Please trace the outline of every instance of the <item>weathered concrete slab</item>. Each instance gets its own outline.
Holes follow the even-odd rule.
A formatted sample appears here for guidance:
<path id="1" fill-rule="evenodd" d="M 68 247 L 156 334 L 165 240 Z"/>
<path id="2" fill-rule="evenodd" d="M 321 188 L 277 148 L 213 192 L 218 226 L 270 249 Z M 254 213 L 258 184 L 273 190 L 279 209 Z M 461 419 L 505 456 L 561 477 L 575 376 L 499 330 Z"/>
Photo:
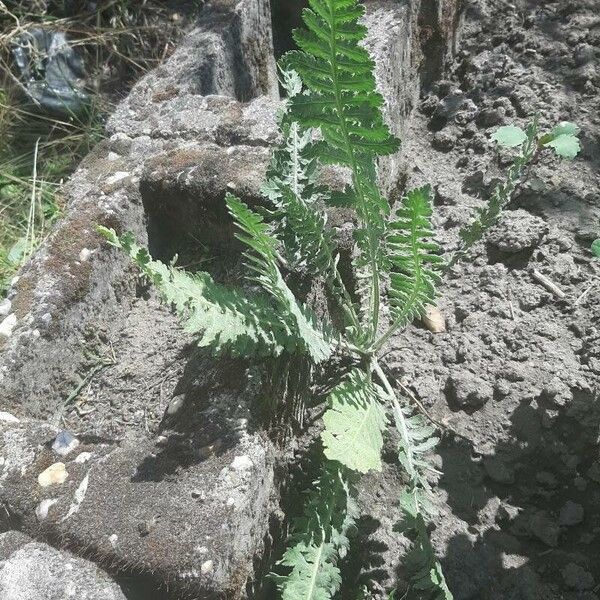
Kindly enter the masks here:
<path id="1" fill-rule="evenodd" d="M 109 569 L 152 574 L 172 587 L 203 598 L 241 598 L 269 528 L 269 517 L 277 501 L 278 483 L 275 476 L 278 451 L 264 434 L 252 432 L 251 410 L 255 392 L 244 364 L 216 362 L 193 348 L 193 340 L 178 329 L 174 317 L 139 280 L 127 259 L 104 244 L 93 228 L 98 224 L 132 232 L 165 260 L 182 251 L 187 240 L 208 244 L 231 236 L 224 218 L 223 197 L 233 190 L 249 203 L 259 202 L 259 188 L 276 136 L 275 116 L 278 105 L 268 5 L 264 0 L 221 1 L 208 4 L 197 27 L 165 64 L 142 79 L 110 119 L 107 139 L 96 147 L 66 186 L 67 212 L 55 231 L 21 272 L 10 294 L 10 313 L 17 319 L 12 334 L 0 344 L 0 408 L 21 417 L 22 423 L 0 422 L 0 498 L 21 528 L 38 539 L 52 539 Z M 401 135 L 418 94 L 419 70 L 424 57 L 419 23 L 426 3 L 418 1 L 368 1 L 369 44 L 377 58 L 379 83 L 387 101 L 387 113 L 393 129 Z M 60 425 L 66 424 L 82 443 L 73 456 L 57 457 L 50 448 Z M 237 257 L 220 252 L 216 262 L 208 256 L 191 256 L 222 277 L 235 278 Z M 37 476 L 58 461 L 69 475 L 63 482 L 41 488 Z M 382 163 L 381 175 L 387 189 L 393 191 L 403 166 L 397 158 Z M 82 390 L 75 401 L 65 405 L 75 388 Z M 183 409 L 171 412 L 172 408 L 181 396 Z M 85 452 L 91 453 L 85 462 L 76 458 Z"/>
<path id="2" fill-rule="evenodd" d="M 0 427 L 0 453 L 4 458 L 0 491 L 10 514 L 20 515 L 21 527 L 37 538 L 49 537 L 62 545 L 113 570 L 129 572 L 143 571 L 151 573 L 168 587 L 187 589 L 203 598 L 237 598 L 252 573 L 252 560 L 260 545 L 275 496 L 273 481 L 274 454 L 270 442 L 258 434 L 240 433 L 236 438 L 224 439 L 199 449 L 193 448 L 178 436 L 167 438 L 163 443 L 136 438 L 122 443 L 90 441 L 82 438 L 80 445 L 63 458 L 50 448 L 57 431 L 27 421 Z M 66 476 L 49 485 L 41 484 L 40 475 L 57 462 Z"/>

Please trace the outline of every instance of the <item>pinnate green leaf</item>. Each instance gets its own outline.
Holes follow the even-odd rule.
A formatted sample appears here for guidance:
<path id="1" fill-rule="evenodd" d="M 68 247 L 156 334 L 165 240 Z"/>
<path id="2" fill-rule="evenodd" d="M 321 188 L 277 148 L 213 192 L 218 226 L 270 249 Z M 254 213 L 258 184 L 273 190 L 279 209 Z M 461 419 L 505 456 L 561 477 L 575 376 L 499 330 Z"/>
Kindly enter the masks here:
<path id="1" fill-rule="evenodd" d="M 596 239 L 592 244 L 591 248 L 592 252 L 593 255 L 599 258 L 600 258 L 600 239 Z"/>
<path id="2" fill-rule="evenodd" d="M 330 600 L 341 584 L 340 570 L 333 562 L 336 556 L 335 546 L 331 543 L 309 544 L 301 542 L 287 549 L 281 561 L 281 565 L 293 567 L 293 576 L 286 579 L 283 587 L 282 600 Z"/>
<path id="3" fill-rule="evenodd" d="M 132 234 L 128 233 L 118 236 L 114 230 L 97 226 L 97 231 L 106 238 L 109 243 L 127 253 L 142 272 L 158 290 L 164 302 L 175 309 L 183 323 L 185 330 L 196 336 L 198 345 L 210 349 L 214 354 L 227 353 L 234 356 L 277 356 L 285 352 L 305 351 L 304 341 L 299 338 L 264 295 L 250 294 L 215 283 L 209 274 L 204 272 L 190 273 L 153 260 L 146 249 L 136 244 Z"/>

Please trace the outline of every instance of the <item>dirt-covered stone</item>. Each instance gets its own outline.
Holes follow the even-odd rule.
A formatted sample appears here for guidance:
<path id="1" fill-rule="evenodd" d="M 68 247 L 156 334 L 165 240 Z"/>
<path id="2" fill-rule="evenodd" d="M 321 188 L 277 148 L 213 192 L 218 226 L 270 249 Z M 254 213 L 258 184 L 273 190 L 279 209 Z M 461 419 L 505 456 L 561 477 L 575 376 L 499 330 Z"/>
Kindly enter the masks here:
<path id="1" fill-rule="evenodd" d="M 120 586 L 103 571 L 91 562 L 75 556 L 69 552 L 61 551 L 42 543 L 38 543 L 19 533 L 10 531 L 0 535 L 0 596 L 4 600 L 63 600 L 67 598 L 76 598 L 80 600 L 127 600 Z"/>

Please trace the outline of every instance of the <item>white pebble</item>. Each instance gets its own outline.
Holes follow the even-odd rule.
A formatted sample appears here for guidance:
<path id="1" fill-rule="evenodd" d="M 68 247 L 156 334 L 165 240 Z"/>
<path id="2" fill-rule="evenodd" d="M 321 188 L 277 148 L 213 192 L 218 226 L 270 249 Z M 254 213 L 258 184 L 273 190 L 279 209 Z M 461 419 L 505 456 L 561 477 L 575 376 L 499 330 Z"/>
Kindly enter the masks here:
<path id="1" fill-rule="evenodd" d="M 173 398 L 169 404 L 166 412 L 170 415 L 174 415 L 180 410 L 184 403 L 184 395 L 178 395 Z"/>
<path id="2" fill-rule="evenodd" d="M 229 497 L 226 503 L 227 507 L 233 507 L 235 504 L 235 500 L 233 497 Z"/>
<path id="3" fill-rule="evenodd" d="M 12 305 L 11 301 L 8 299 L 4 299 L 0 304 L 0 316 L 5 317 L 3 316 L 7 316 L 10 312 Z"/>
<path id="4" fill-rule="evenodd" d="M 20 421 L 18 418 L 11 414 L 7 412 L 0 411 L 0 421 L 10 423 L 19 423 Z"/>
<path id="5" fill-rule="evenodd" d="M 3 338 L 8 338 L 11 336 L 13 329 L 17 322 L 16 314 L 12 313 L 5 318 L 0 325 L 0 338 L 5 337 Z"/>
<path id="6" fill-rule="evenodd" d="M 79 255 L 79 261 L 82 262 L 87 262 L 93 252 L 89 249 L 84 247 L 80 252 Z"/>
<path id="7" fill-rule="evenodd" d="M 241 471 L 253 468 L 253 463 L 249 456 L 245 455 L 241 456 L 236 456 L 231 464 L 231 468 L 236 471 Z"/>
<path id="8" fill-rule="evenodd" d="M 206 560 L 208 561 L 203 562 L 201 566 L 201 572 L 203 575 L 207 575 L 208 573 L 212 572 L 213 568 L 213 561 L 211 560 Z"/>
<path id="9" fill-rule="evenodd" d="M 118 171 L 113 175 L 106 180 L 106 184 L 111 185 L 116 183 L 125 179 L 130 176 L 129 172 Z"/>
<path id="10" fill-rule="evenodd" d="M 37 517 L 38 521 L 42 521 L 46 519 L 48 515 L 49 509 L 59 501 L 56 499 L 46 499 L 42 501 L 37 507 L 35 512 Z"/>
<path id="11" fill-rule="evenodd" d="M 80 444 L 79 440 L 67 431 L 62 430 L 56 437 L 52 445 L 52 450 L 56 453 L 61 456 L 66 456 L 76 449 Z"/>
<path id="12" fill-rule="evenodd" d="M 42 487 L 47 487 L 54 484 L 62 484 L 69 477 L 64 464 L 65 463 L 59 462 L 52 465 L 38 475 L 38 484 Z"/>
<path id="13" fill-rule="evenodd" d="M 75 459 L 76 464 L 77 463 L 82 464 L 86 462 L 92 457 L 92 453 L 90 452 L 81 452 Z"/>
<path id="14" fill-rule="evenodd" d="M 118 535 L 116 534 L 111 534 L 108 539 L 110 544 L 114 548 L 116 547 L 118 540 Z"/>

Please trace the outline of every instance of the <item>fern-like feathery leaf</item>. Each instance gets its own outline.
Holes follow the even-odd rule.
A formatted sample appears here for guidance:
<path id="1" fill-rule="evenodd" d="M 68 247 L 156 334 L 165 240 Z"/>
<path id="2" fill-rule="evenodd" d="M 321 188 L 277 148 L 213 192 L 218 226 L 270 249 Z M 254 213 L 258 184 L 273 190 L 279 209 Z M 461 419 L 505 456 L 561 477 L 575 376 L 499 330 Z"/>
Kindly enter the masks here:
<path id="1" fill-rule="evenodd" d="M 380 394 L 368 374 L 356 369 L 350 373 L 347 379 L 334 388 L 328 397 L 329 406 L 323 417 L 325 428 L 321 435 L 325 455 L 328 459 L 338 461 L 349 469 L 362 473 L 372 470 L 381 471 L 381 453 L 383 445 L 383 431 L 386 427 L 387 421 L 384 410 L 379 400 Z"/>
<path id="2" fill-rule="evenodd" d="M 270 233 L 261 216 L 251 210 L 241 200 L 228 193 L 226 200 L 229 211 L 240 231 L 235 236 L 249 248 L 245 253 L 248 268 L 253 272 L 251 280 L 260 285 L 276 302 L 282 318 L 305 347 L 306 351 L 317 364 L 331 357 L 334 347 L 331 330 L 319 324 L 313 312 L 299 303 L 285 282 L 278 267 L 277 240 Z"/>
<path id="3" fill-rule="evenodd" d="M 367 51 L 361 44 L 366 36 L 366 28 L 358 22 L 364 13 L 364 7 L 355 0 L 309 0 L 310 7 L 302 11 L 307 30 L 294 30 L 294 39 L 301 50 L 288 52 L 282 59 L 282 64 L 298 73 L 308 89 L 305 93 L 294 96 L 289 103 L 289 116 L 306 128 L 319 128 L 323 139 L 312 145 L 312 150 L 320 162 L 347 166 L 352 172 L 352 186 L 343 196 L 354 207 L 361 223 L 355 237 L 362 256 L 358 266 L 369 286 L 367 311 L 371 322 L 369 336 L 374 337 L 378 328 L 380 293 L 379 273 L 381 257 L 381 241 L 385 228 L 385 220 L 389 212 L 389 205 L 379 192 L 375 160 L 377 156 L 397 152 L 400 140 L 391 135 L 381 112 L 383 99 L 376 89 L 374 64 Z"/>
<path id="4" fill-rule="evenodd" d="M 214 353 L 226 352 L 234 356 L 277 356 L 285 352 L 302 351 L 303 343 L 279 316 L 267 297 L 249 294 L 215 283 L 209 274 L 204 272 L 192 274 L 166 265 L 151 258 L 147 250 L 136 244 L 131 234 L 125 234 L 119 237 L 112 229 L 98 227 L 98 231 L 107 239 L 110 244 L 125 251 L 159 291 L 164 302 L 175 307 L 187 331 L 198 336 L 198 346 L 210 348 Z"/>
<path id="5" fill-rule="evenodd" d="M 324 467 L 319 481 L 315 482 L 306 502 L 303 516 L 295 520 L 289 547 L 279 564 L 291 569 L 288 575 L 273 575 L 284 600 L 331 600 L 341 585 L 341 578 L 337 562 L 347 554 L 349 543 L 347 535 L 358 516 L 358 508 L 354 498 L 356 493 L 350 481 L 351 475 L 336 462 L 327 462 Z"/>
<path id="6" fill-rule="evenodd" d="M 407 487 L 401 495 L 400 502 L 403 518 L 401 525 L 402 530 L 413 538 L 413 545 L 406 557 L 405 564 L 411 587 L 419 592 L 419 597 L 425 600 L 453 600 L 453 596 L 448 588 L 439 562 L 432 547 L 427 530 L 426 519 L 435 513 L 430 497 L 431 489 L 426 476 L 428 470 L 434 470 L 426 456 L 440 441 L 434 435 L 434 428 L 426 423 L 420 414 L 414 414 L 410 407 L 402 407 L 394 395 L 392 399 L 394 418 L 399 436 L 399 460 L 408 477 Z"/>
<path id="7" fill-rule="evenodd" d="M 319 274 L 330 278 L 334 263 L 334 243 L 332 233 L 326 227 L 326 215 L 318 211 L 288 188 L 283 188 L 280 203 L 281 210 L 284 214 L 280 236 L 286 249 L 286 257 L 291 267 L 298 269 L 303 269 L 307 272 L 314 275 Z"/>
<path id="8" fill-rule="evenodd" d="M 334 262 L 334 246 L 331 232 L 326 227 L 327 214 L 318 208 L 320 197 L 320 191 L 316 184 L 315 172 L 317 164 L 316 158 L 309 157 L 307 151 L 311 143 L 311 130 L 302 131 L 297 122 L 288 123 L 284 121 L 280 125 L 284 138 L 282 144 L 274 153 L 262 192 L 274 204 L 276 211 L 276 224 L 275 234 L 282 243 L 284 256 L 290 268 L 304 270 L 310 274 L 319 274 L 330 278 Z"/>
<path id="9" fill-rule="evenodd" d="M 453 600 L 453 596 L 445 580 L 441 565 L 437 559 L 428 534 L 426 524 L 421 514 L 416 514 L 412 531 L 414 536 L 413 546 L 404 559 L 404 563 L 410 582 L 410 588 L 416 591 L 421 600 Z"/>
<path id="10" fill-rule="evenodd" d="M 438 255 L 439 247 L 432 239 L 434 235 L 430 221 L 432 213 L 431 202 L 431 189 L 429 185 L 409 191 L 402 201 L 402 205 L 396 212 L 396 219 L 390 223 L 390 229 L 386 241 L 386 251 L 387 267 L 390 272 L 390 283 L 389 294 L 394 322 L 384 339 L 379 342 L 379 347 L 398 328 L 406 325 L 415 318 L 423 314 L 426 306 L 434 301 L 436 294 L 436 286 L 441 279 L 437 271 L 443 263 L 443 259 Z"/>
<path id="11" fill-rule="evenodd" d="M 335 563 L 337 556 L 335 546 L 331 543 L 307 543 L 301 541 L 287 549 L 280 563 L 283 567 L 293 567 L 292 575 L 284 579 L 278 579 L 282 592 L 282 600 L 330 600 L 339 588 L 341 584 L 340 570 Z"/>

